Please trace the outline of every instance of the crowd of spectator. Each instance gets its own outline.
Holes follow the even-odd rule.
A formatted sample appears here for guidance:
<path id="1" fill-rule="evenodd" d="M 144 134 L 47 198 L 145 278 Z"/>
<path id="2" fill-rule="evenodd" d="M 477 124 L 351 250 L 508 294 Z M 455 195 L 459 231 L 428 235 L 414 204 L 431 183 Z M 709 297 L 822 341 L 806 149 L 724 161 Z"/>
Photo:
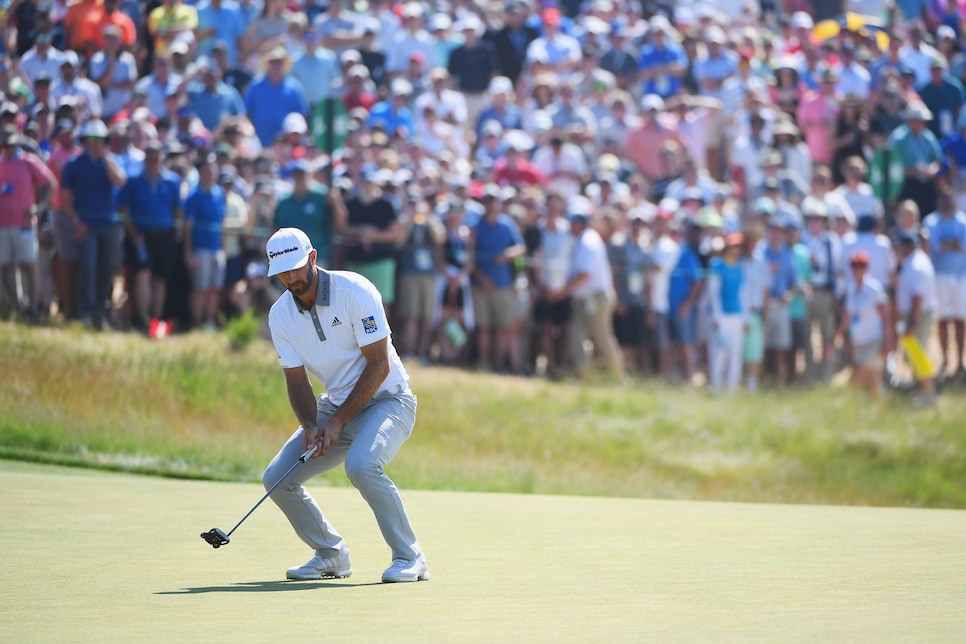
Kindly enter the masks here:
<path id="1" fill-rule="evenodd" d="M 280 226 L 301 227 L 314 242 L 322 266 L 362 272 L 380 289 L 405 354 L 421 360 L 525 374 L 582 374 L 599 366 L 617 380 L 630 373 L 691 382 L 701 372 L 714 393 L 756 389 L 765 376 L 777 383 L 827 381 L 847 360 L 857 383 L 876 396 L 902 336 L 913 334 L 938 358 L 938 374 L 961 374 L 966 312 L 966 59 L 963 2 L 914 0 L 872 4 L 879 15 L 843 17 L 848 5 L 805 1 L 500 0 L 496 1 L 184 0 L 12 0 L 0 27 L 0 146 L 0 313 L 26 321 L 77 320 L 92 328 L 124 327 L 155 337 L 195 328 L 215 329 L 232 316 L 270 306 L 280 287 L 265 277 L 264 241 Z M 921 377 L 919 403 L 933 403 L 931 381 Z"/>

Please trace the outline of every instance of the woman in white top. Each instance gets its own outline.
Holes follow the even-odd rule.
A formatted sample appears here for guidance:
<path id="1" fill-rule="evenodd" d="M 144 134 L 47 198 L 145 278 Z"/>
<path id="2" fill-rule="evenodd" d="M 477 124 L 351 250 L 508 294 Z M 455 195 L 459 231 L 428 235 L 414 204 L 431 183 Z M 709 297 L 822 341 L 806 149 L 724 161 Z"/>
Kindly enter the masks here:
<path id="1" fill-rule="evenodd" d="M 844 312 L 836 337 L 837 343 L 841 344 L 848 330 L 852 351 L 852 384 L 861 390 L 866 389 L 875 399 L 883 396 L 883 380 L 881 376 L 880 357 L 885 355 L 891 343 L 891 327 L 887 305 L 887 296 L 881 283 L 868 275 L 869 257 L 865 251 L 857 251 L 850 256 L 850 263 L 853 279 L 846 294 Z"/>

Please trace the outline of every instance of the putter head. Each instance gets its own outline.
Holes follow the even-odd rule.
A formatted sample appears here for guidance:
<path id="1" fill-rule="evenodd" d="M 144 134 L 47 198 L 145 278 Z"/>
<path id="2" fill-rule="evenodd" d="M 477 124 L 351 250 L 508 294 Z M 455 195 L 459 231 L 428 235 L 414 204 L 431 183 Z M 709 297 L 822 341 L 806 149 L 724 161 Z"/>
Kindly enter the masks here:
<path id="1" fill-rule="evenodd" d="M 210 531 L 202 533 L 200 536 L 209 544 L 216 549 L 229 543 L 229 538 L 221 529 L 213 528 Z"/>

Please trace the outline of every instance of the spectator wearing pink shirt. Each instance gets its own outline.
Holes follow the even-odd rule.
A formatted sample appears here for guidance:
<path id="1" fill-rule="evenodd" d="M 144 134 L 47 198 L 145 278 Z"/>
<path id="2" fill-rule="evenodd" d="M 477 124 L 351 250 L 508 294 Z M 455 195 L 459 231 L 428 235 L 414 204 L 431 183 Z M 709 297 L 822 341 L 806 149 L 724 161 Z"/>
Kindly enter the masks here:
<path id="1" fill-rule="evenodd" d="M 662 118 L 671 118 L 666 115 L 662 117 L 665 111 L 665 105 L 663 99 L 654 94 L 648 94 L 643 97 L 641 105 L 642 109 L 642 118 L 640 126 L 628 132 L 624 139 L 622 146 L 625 153 L 637 166 L 643 176 L 650 182 L 662 175 L 662 168 L 660 156 L 657 151 L 663 148 L 664 144 L 671 139 L 684 147 L 677 131 Z"/>
<path id="2" fill-rule="evenodd" d="M 832 163 L 834 150 L 831 145 L 832 136 L 840 109 L 840 97 L 837 92 L 838 74 L 830 67 L 824 67 L 819 76 L 820 82 L 818 89 L 809 91 L 804 94 L 797 111 L 797 122 L 804 135 L 813 163 L 819 163 L 828 165 Z"/>
<path id="3" fill-rule="evenodd" d="M 56 180 L 44 164 L 35 156 L 20 149 L 18 132 L 14 126 L 5 126 L 0 132 L 0 144 L 2 151 L 0 158 L 0 273 L 2 280 L 0 307 L 4 312 L 18 310 L 30 320 L 37 320 L 39 303 L 37 213 L 56 185 Z M 18 302 L 17 275 L 19 269 L 23 300 Z"/>

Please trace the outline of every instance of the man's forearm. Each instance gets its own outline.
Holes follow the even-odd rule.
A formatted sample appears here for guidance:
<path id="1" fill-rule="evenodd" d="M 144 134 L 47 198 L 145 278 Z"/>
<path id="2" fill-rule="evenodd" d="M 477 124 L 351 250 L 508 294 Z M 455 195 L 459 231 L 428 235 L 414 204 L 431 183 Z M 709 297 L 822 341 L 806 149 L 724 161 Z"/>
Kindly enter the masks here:
<path id="1" fill-rule="evenodd" d="M 388 356 L 385 361 L 371 362 L 367 364 L 352 391 L 344 402 L 332 416 L 344 427 L 354 416 L 360 412 L 373 397 L 390 372 Z"/>
<path id="2" fill-rule="evenodd" d="M 317 419 L 317 404 L 314 393 L 307 377 L 303 383 L 295 384 L 289 383 L 287 389 L 290 404 L 298 420 L 304 429 L 315 428 Z"/>

